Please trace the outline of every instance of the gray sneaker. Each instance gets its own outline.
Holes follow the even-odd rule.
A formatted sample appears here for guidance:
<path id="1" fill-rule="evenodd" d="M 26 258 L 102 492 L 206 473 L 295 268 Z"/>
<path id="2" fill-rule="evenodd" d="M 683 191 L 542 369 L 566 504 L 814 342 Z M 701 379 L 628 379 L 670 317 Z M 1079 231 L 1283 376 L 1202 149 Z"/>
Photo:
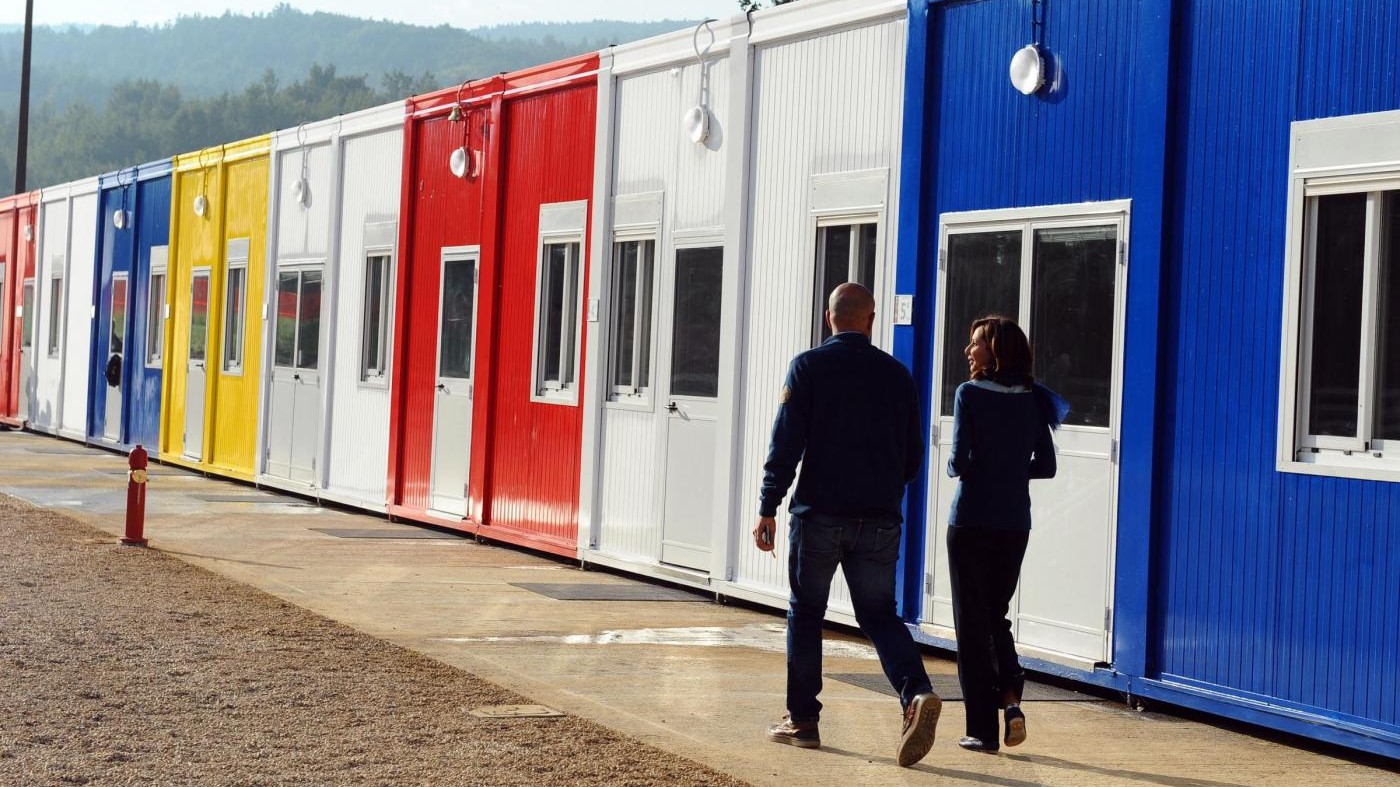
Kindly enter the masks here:
<path id="1" fill-rule="evenodd" d="M 941 699 L 934 693 L 922 693 L 915 696 L 905 711 L 902 734 L 897 754 L 898 765 L 902 767 L 911 766 L 923 759 L 932 747 L 935 739 L 936 727 L 941 711 Z"/>
<path id="2" fill-rule="evenodd" d="M 767 735 L 770 740 L 776 742 L 801 748 L 820 748 L 820 740 L 817 722 L 794 722 L 788 716 L 784 716 L 783 720 L 769 728 Z"/>

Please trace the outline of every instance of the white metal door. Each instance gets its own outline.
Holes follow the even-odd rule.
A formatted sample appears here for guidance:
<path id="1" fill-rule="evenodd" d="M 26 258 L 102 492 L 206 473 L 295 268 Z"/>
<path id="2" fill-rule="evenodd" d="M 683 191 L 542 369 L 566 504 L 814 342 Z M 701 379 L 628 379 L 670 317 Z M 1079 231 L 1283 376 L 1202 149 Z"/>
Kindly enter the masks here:
<path id="1" fill-rule="evenodd" d="M 204 417 L 207 376 L 206 366 L 211 273 L 209 267 L 193 271 L 191 287 L 191 310 L 187 366 L 183 456 L 198 462 L 203 458 Z"/>
<path id="2" fill-rule="evenodd" d="M 30 387 L 33 377 L 31 366 L 34 358 L 33 346 L 36 320 L 35 308 L 35 279 L 24 279 L 22 295 L 22 338 L 20 352 L 19 405 L 16 411 L 20 419 L 27 419 L 29 415 L 29 403 L 31 399 Z"/>
<path id="3" fill-rule="evenodd" d="M 436 391 L 434 397 L 434 441 L 432 467 L 431 508 L 458 517 L 465 517 L 471 446 L 475 329 L 477 309 L 477 275 L 479 251 L 470 249 L 443 249 L 442 258 Z"/>
<path id="4" fill-rule="evenodd" d="M 109 353 L 104 366 L 105 393 L 104 428 L 103 435 L 105 439 L 115 442 L 120 441 L 123 391 L 122 386 L 126 361 L 126 343 L 128 323 L 129 282 L 127 274 L 114 274 L 109 305 Z"/>
<path id="5" fill-rule="evenodd" d="M 275 335 L 267 430 L 267 474 L 308 484 L 314 483 L 321 422 L 321 403 L 319 366 L 321 301 L 323 270 L 320 264 L 295 268 L 279 268 L 275 309 Z"/>
<path id="6" fill-rule="evenodd" d="M 671 297 L 666 299 L 664 325 L 668 325 L 670 338 L 666 405 L 666 438 L 661 561 L 698 570 L 710 569 L 713 535 L 716 531 L 714 504 L 714 467 L 720 406 L 719 393 L 720 314 L 723 271 L 723 248 L 713 246 L 677 249 L 670 280 Z"/>
<path id="7" fill-rule="evenodd" d="M 1011 615 L 1018 644 L 1075 663 L 1109 661 L 1116 494 L 1116 445 L 1123 311 L 1125 222 L 1120 213 L 1080 218 L 1025 219 L 978 225 L 949 224 L 941 245 L 938 314 L 945 315 L 936 341 L 935 408 L 935 447 L 931 454 L 929 572 L 924 622 L 952 628 L 953 620 L 945 543 L 951 503 L 957 481 L 946 476 L 946 464 L 951 448 L 953 391 L 968 378 L 963 353 L 971 320 L 993 312 L 1013 317 L 1025 328 L 1032 345 L 1037 378 L 1069 400 L 1074 411 L 1056 434 L 1058 470 L 1056 478 L 1031 484 L 1033 529 Z"/>

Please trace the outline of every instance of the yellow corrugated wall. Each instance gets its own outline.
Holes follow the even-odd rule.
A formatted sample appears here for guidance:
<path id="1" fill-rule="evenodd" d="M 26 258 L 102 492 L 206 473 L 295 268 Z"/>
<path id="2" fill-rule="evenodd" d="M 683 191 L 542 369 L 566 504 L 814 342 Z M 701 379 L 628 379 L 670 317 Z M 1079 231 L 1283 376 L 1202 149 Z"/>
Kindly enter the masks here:
<path id="1" fill-rule="evenodd" d="M 256 429 L 259 404 L 268 190 L 270 137 L 266 135 L 175 157 L 171 223 L 169 353 L 165 370 L 160 452 L 162 460 L 247 480 L 253 478 Z M 191 288 L 194 269 L 208 267 L 211 271 L 206 362 L 207 385 L 204 403 L 203 459 L 197 463 L 185 459 L 186 384 L 192 308 Z M 224 372 L 224 324 L 228 241 L 243 238 L 248 241 L 242 373 Z M 194 198 L 202 192 L 210 202 L 204 217 L 194 215 Z"/>

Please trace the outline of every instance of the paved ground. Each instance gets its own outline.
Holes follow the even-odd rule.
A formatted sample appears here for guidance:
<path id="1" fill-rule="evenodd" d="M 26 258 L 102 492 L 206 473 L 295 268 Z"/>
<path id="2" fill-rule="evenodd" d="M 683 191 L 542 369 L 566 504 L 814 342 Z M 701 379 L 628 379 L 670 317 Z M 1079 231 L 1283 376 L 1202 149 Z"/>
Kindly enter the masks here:
<path id="1" fill-rule="evenodd" d="M 918 768 L 905 770 L 891 764 L 900 720 L 895 700 L 845 682 L 827 681 L 821 752 L 801 751 L 764 742 L 760 731 L 782 711 L 782 620 L 774 615 L 708 603 L 558 600 L 520 586 L 528 583 L 639 585 L 624 577 L 578 570 L 570 564 L 457 538 L 340 538 L 315 529 L 376 529 L 387 535 L 421 534 L 423 530 L 373 517 L 316 508 L 303 502 L 159 467 L 152 480 L 148 534 L 157 549 L 325 616 L 670 752 L 758 785 L 938 784 L 943 785 L 1163 785 L 1167 787 L 1251 787 L 1255 785 L 1396 785 L 1396 775 L 1373 760 L 1355 761 L 1330 750 L 1311 751 L 1232 730 L 1157 713 L 1138 713 L 1104 700 L 1028 702 L 1030 741 L 997 757 L 963 752 L 953 744 L 962 727 L 961 703 L 947 703 L 936 749 Z M 112 534 L 120 532 L 124 458 L 45 438 L 0 433 L 0 491 L 66 512 Z M 878 673 L 872 652 L 852 636 L 830 635 L 826 673 Z M 926 661 L 935 675 L 951 676 L 953 664 L 930 653 Z"/>

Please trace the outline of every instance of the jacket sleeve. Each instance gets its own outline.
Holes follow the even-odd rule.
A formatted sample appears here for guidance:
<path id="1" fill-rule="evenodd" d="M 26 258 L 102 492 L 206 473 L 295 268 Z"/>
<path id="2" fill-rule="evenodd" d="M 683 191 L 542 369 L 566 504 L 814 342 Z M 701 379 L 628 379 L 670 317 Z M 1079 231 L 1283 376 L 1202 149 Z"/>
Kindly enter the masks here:
<path id="1" fill-rule="evenodd" d="M 913 482 L 918 476 L 924 460 L 925 452 L 924 436 L 921 430 L 921 424 L 917 390 L 912 377 L 908 377 L 907 382 L 909 405 L 908 445 L 906 450 L 905 479 L 906 484 Z"/>
<path id="2" fill-rule="evenodd" d="M 1029 478 L 1034 479 L 1049 479 L 1055 477 L 1057 470 L 1057 463 L 1056 452 L 1050 425 L 1043 426 L 1038 436 L 1029 470 Z"/>
<path id="3" fill-rule="evenodd" d="M 802 367 L 796 358 L 790 366 L 785 382 L 779 411 L 774 423 L 770 447 L 764 467 L 764 477 L 761 490 L 759 514 L 765 517 L 776 517 L 777 511 L 795 476 L 797 466 L 805 451 L 811 412 L 811 392 Z"/>
<path id="4" fill-rule="evenodd" d="M 964 477 L 971 466 L 973 459 L 971 449 L 973 428 L 965 400 L 965 388 L 960 386 L 955 393 L 952 447 L 948 461 L 947 472 L 950 477 Z"/>

